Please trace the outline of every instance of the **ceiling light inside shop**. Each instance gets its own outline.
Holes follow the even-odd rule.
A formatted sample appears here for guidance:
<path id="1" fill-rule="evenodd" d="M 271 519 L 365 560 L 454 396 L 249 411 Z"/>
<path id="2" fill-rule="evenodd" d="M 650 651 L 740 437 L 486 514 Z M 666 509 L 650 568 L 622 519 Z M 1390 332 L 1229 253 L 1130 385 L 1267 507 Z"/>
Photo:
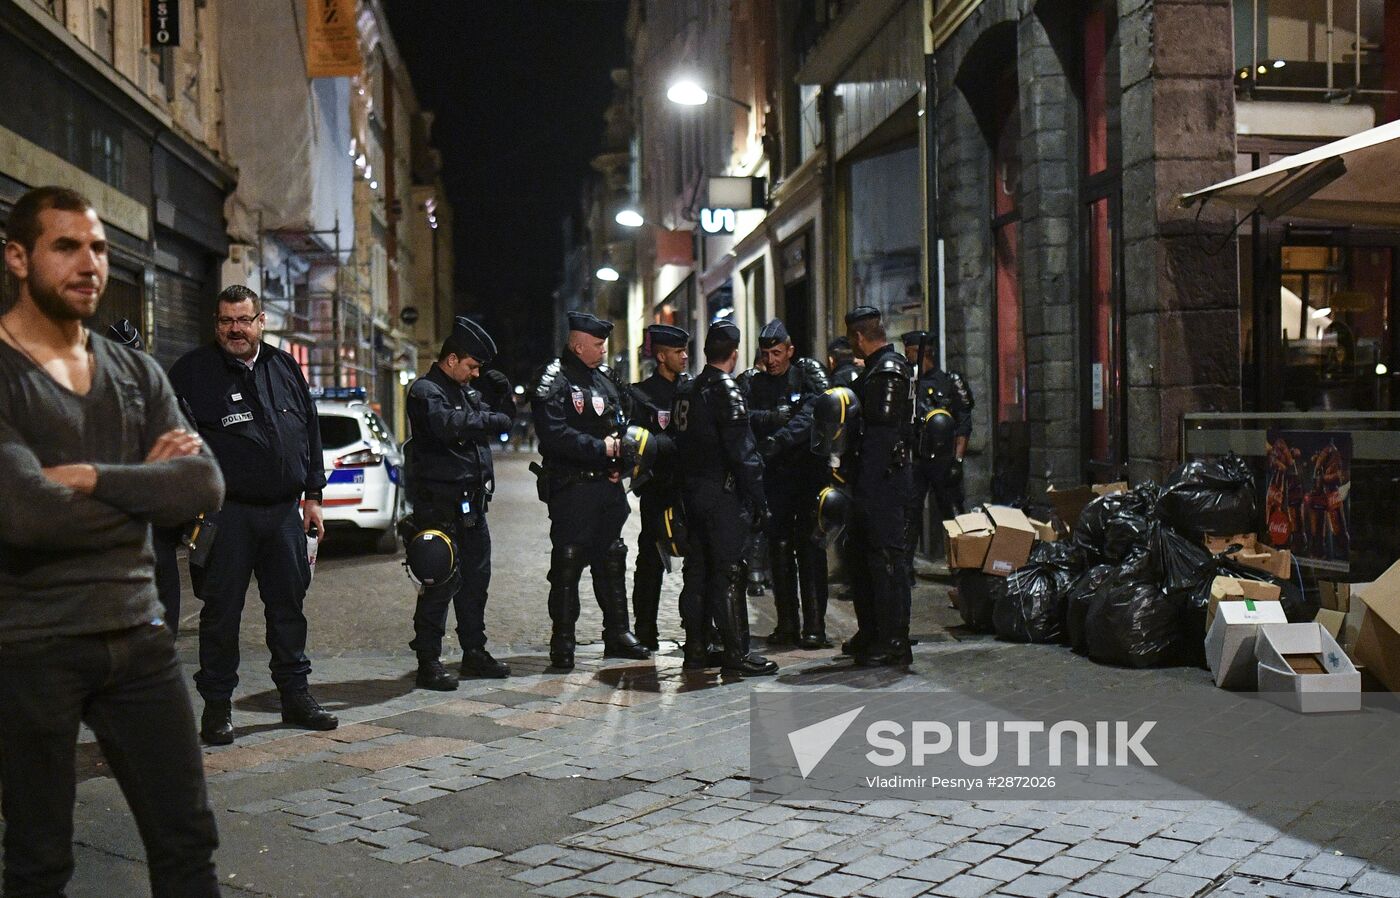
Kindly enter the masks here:
<path id="1" fill-rule="evenodd" d="M 693 80 L 684 79 L 678 81 L 671 85 L 667 92 L 667 98 L 671 101 L 680 105 L 695 106 L 705 105 L 709 98 L 708 93 Z"/>
<path id="2" fill-rule="evenodd" d="M 602 265 L 595 273 L 597 278 L 606 282 L 617 282 L 620 278 L 620 274 L 616 269 L 609 265 Z"/>
<path id="3" fill-rule="evenodd" d="M 1258 74 L 1266 74 L 1267 70 L 1267 66 L 1260 64 L 1257 69 Z"/>
<path id="4" fill-rule="evenodd" d="M 634 228 L 641 227 L 644 223 L 644 218 L 636 209 L 624 208 L 616 213 L 615 220 L 618 224 L 625 227 Z"/>
<path id="5" fill-rule="evenodd" d="M 1383 363 L 1377 363 L 1374 370 L 1377 376 L 1382 376 L 1388 374 L 1388 367 Z"/>
<path id="6" fill-rule="evenodd" d="M 1277 69 L 1285 67 L 1286 61 L 1282 59 L 1278 59 L 1273 62 L 1273 68 Z"/>

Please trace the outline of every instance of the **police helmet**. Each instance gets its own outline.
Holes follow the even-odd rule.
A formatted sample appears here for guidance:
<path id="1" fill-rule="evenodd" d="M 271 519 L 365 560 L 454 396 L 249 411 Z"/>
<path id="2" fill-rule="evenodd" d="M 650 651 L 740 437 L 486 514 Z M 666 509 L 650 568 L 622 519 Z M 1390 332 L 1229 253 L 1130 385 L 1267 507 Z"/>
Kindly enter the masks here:
<path id="1" fill-rule="evenodd" d="M 420 586 L 429 587 L 440 585 L 449 581 L 456 573 L 455 545 L 447 534 L 437 529 L 428 529 L 417 532 L 406 544 L 404 565 L 411 579 Z"/>
<path id="2" fill-rule="evenodd" d="M 853 515 L 853 501 L 846 490 L 836 486 L 828 485 L 818 493 L 813 540 L 824 547 L 829 547 L 839 538 L 849 524 Z"/>
<path id="3" fill-rule="evenodd" d="M 840 386 L 827 389 L 813 400 L 813 424 L 811 432 L 811 448 L 814 453 L 836 460 L 843 454 L 850 441 L 850 435 L 858 420 L 860 405 L 855 393 L 849 387 Z"/>
<path id="4" fill-rule="evenodd" d="M 921 435 L 920 454 L 924 460 L 939 460 L 951 458 L 955 442 L 955 422 L 950 412 L 943 408 L 932 408 L 924 414 L 921 424 L 922 431 Z"/>
<path id="5" fill-rule="evenodd" d="M 627 466 L 633 492 L 637 491 L 651 479 L 654 475 L 661 448 L 656 436 L 643 427 L 633 425 L 627 428 L 622 439 L 622 458 Z"/>
<path id="6" fill-rule="evenodd" d="M 666 507 L 662 513 L 659 531 L 658 548 L 664 558 L 677 557 L 685 557 L 690 553 L 689 537 L 682 506 L 678 503 Z"/>

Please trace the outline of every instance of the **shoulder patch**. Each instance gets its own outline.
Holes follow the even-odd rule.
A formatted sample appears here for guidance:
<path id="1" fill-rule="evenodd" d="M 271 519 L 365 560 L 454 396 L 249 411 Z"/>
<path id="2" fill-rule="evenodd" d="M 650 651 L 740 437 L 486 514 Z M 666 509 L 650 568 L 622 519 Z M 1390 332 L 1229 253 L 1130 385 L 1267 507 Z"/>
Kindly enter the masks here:
<path id="1" fill-rule="evenodd" d="M 562 385 L 561 368 L 560 360 L 556 358 L 543 367 L 536 375 L 530 389 L 530 393 L 534 399 L 545 399 Z"/>

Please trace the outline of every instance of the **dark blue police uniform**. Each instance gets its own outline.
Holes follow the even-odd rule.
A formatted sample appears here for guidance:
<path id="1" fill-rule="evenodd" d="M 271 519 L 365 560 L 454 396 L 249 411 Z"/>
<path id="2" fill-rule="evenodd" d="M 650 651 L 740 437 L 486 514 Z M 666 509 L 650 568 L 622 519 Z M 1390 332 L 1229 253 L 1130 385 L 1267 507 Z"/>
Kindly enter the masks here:
<path id="1" fill-rule="evenodd" d="M 906 548 L 911 562 L 921 534 L 926 496 L 932 494 L 940 520 L 947 520 L 964 511 L 961 463 L 950 451 L 915 459 L 912 491 L 907 520 Z M 935 367 L 919 376 L 916 386 L 916 419 L 921 422 L 929 412 L 940 409 L 947 411 L 954 420 L 954 438 L 969 438 L 971 433 L 974 399 L 965 379 L 959 372 L 949 372 Z M 908 358 L 907 350 L 928 337 L 924 331 L 905 333 L 902 337 Z"/>
<path id="2" fill-rule="evenodd" d="M 552 622 L 550 661 L 557 668 L 572 668 L 575 644 L 574 628 L 580 611 L 579 584 L 584 567 L 590 568 L 595 596 L 603 613 L 604 656 L 643 659 L 651 656 L 630 631 L 626 587 L 626 545 L 620 534 L 630 510 L 621 481 L 621 460 L 608 455 L 604 439 L 621 436 L 625 420 L 621 391 L 605 369 L 589 367 L 567 348 L 562 355 L 545 366 L 532 385 L 532 410 L 544 465 L 539 473 L 541 498 L 548 504 L 552 548 L 548 607 Z M 613 326 L 585 313 L 569 313 L 570 330 L 606 338 Z"/>
<path id="3" fill-rule="evenodd" d="M 852 578 L 853 598 L 859 629 L 850 646 L 859 664 L 909 663 L 910 588 L 905 549 L 905 521 L 908 499 L 913 486 L 911 451 L 914 392 L 912 365 L 887 343 L 867 356 L 863 370 L 852 386 L 861 404 L 861 430 L 856 443 L 853 488 L 855 512 L 852 534 L 858 550 L 851 555 L 857 566 Z M 875 308 L 861 305 L 846 315 L 847 324 L 880 315 Z"/>
<path id="4" fill-rule="evenodd" d="M 284 697 L 305 692 L 311 665 L 306 653 L 307 621 L 302 609 L 310 578 L 305 531 L 299 508 L 300 498 L 319 501 L 326 481 L 317 413 L 299 364 L 290 354 L 262 342 L 251 368 L 216 345 L 200 346 L 177 361 L 170 371 L 171 384 L 192 412 L 197 429 L 218 460 L 227 485 L 225 506 L 205 519 L 215 521 L 218 531 L 205 565 L 190 567 L 195 593 L 204 602 L 200 616 L 199 670 L 195 675 L 196 688 L 206 701 L 227 702 L 238 684 L 240 618 L 251 577 L 256 574 L 265 613 L 272 679 Z"/>
<path id="5" fill-rule="evenodd" d="M 504 676 L 510 671 L 487 654 L 484 614 L 491 575 L 491 542 L 486 513 L 495 484 L 491 443 L 511 427 L 512 416 L 504 410 L 514 408 L 508 392 L 491 408 L 480 392 L 453 379 L 436 363 L 409 390 L 406 409 L 413 437 L 407 445 L 409 478 L 408 491 L 416 530 L 439 530 L 452 540 L 455 550 L 456 575 L 421 590 L 415 607 L 413 648 L 420 660 L 436 661 L 441 652 L 449 604 L 455 609 L 458 637 L 464 651 L 462 675 Z M 495 353 L 478 350 L 484 358 L 464 349 L 479 362 L 487 363 Z"/>

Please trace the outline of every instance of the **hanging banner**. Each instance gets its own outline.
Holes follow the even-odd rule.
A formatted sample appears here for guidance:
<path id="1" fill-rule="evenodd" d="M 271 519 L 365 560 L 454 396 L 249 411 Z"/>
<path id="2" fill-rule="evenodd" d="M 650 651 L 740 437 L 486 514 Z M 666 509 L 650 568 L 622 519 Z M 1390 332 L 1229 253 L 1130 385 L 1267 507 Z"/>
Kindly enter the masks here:
<path id="1" fill-rule="evenodd" d="M 180 45 L 180 31 L 179 0 L 149 0 L 147 7 L 149 26 L 149 43 L 152 48 L 173 47 Z"/>
<path id="2" fill-rule="evenodd" d="M 362 72 L 362 58 L 356 21 L 356 0 L 307 0 L 307 75 L 311 78 L 353 76 Z"/>

